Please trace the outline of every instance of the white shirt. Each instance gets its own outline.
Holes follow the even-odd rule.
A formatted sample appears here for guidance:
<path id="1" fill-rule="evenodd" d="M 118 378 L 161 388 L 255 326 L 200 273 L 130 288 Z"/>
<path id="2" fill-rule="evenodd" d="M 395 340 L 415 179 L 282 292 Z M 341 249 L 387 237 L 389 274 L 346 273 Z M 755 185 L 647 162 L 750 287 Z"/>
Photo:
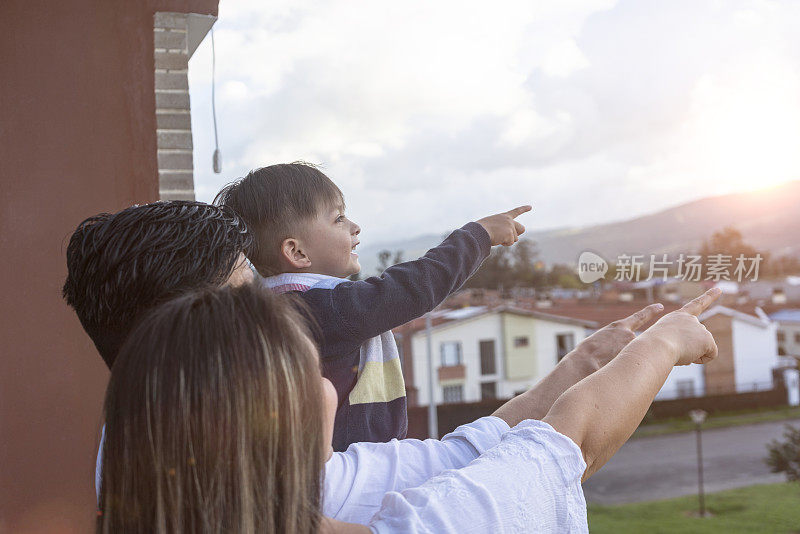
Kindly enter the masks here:
<path id="1" fill-rule="evenodd" d="M 355 443 L 344 452 L 336 453 L 326 462 L 322 506 L 324 515 L 343 521 L 369 525 L 375 534 L 402 532 L 420 533 L 505 532 L 569 532 L 588 533 L 585 500 L 581 486 L 581 478 L 586 466 L 581 451 L 573 441 L 557 432 L 543 421 L 525 420 L 512 429 L 500 418 L 489 416 L 458 428 L 440 440 L 393 440 L 387 443 Z M 104 426 L 96 466 L 96 489 L 98 493 L 102 464 Z"/>
<path id="2" fill-rule="evenodd" d="M 500 444 L 486 452 L 463 468 L 445 471 L 416 488 L 390 492 L 385 495 L 380 510 L 368 524 L 374 534 L 399 533 L 546 533 L 555 532 L 588 533 L 585 499 L 581 487 L 581 478 L 586 466 L 580 450 L 574 442 L 542 421 L 525 420 L 503 435 Z"/>
<path id="3" fill-rule="evenodd" d="M 510 430 L 508 424 L 500 418 L 488 416 L 459 427 L 439 440 L 394 439 L 387 443 L 353 443 L 343 452 L 335 452 L 325 465 L 322 515 L 344 521 L 366 525 L 374 514 L 379 510 L 385 494 L 391 491 L 401 491 L 421 485 L 432 477 L 450 469 L 457 469 L 465 466 L 485 452 L 500 443 L 501 436 Z"/>
<path id="4" fill-rule="evenodd" d="M 323 496 L 323 514 L 343 521 L 364 524 L 378 511 L 385 493 L 417 486 L 445 470 L 463 467 L 487 450 L 499 443 L 502 435 L 509 430 L 508 424 L 500 418 L 487 416 L 468 424 L 460 426 L 440 440 L 395 439 L 387 443 L 352 443 L 345 452 L 335 452 L 325 465 Z M 102 453 L 105 436 L 105 424 L 103 426 L 96 462 L 95 486 L 98 503 L 102 470 Z"/>
<path id="5" fill-rule="evenodd" d="M 96 459 L 95 481 L 96 497 L 96 501 L 99 507 L 99 498 L 102 474 L 102 462 L 103 448 L 105 437 L 105 425 L 102 425 L 101 436 Z"/>

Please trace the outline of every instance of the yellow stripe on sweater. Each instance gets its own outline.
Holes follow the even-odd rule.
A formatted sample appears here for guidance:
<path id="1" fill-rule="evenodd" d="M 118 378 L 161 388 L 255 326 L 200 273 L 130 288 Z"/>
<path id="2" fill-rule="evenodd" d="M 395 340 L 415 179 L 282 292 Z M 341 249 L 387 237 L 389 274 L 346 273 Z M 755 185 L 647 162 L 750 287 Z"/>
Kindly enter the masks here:
<path id="1" fill-rule="evenodd" d="M 366 361 L 357 382 L 349 396 L 350 405 L 390 401 L 405 396 L 405 388 L 399 357 L 383 362 Z"/>

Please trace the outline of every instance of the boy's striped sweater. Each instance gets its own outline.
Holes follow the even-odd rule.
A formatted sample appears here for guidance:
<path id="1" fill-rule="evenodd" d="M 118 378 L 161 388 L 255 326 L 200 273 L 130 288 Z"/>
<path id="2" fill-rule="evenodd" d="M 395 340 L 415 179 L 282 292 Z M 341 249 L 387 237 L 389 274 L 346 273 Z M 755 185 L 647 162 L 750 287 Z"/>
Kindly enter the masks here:
<path id="1" fill-rule="evenodd" d="M 286 273 L 264 279 L 265 283 L 276 292 L 296 292 L 306 304 L 318 328 L 314 330 L 322 362 L 323 375 L 331 380 L 337 391 L 339 403 L 334 426 L 333 447 L 335 451 L 343 451 L 353 442 L 384 442 L 405 437 L 407 429 L 406 395 L 399 355 L 391 329 L 423 315 L 434 308 L 459 287 L 476 271 L 490 251 L 489 235 L 481 225 L 472 222 L 450 234 L 440 245 L 430 250 L 420 259 L 395 265 L 385 270 L 381 276 L 356 281 L 309 273 Z"/>

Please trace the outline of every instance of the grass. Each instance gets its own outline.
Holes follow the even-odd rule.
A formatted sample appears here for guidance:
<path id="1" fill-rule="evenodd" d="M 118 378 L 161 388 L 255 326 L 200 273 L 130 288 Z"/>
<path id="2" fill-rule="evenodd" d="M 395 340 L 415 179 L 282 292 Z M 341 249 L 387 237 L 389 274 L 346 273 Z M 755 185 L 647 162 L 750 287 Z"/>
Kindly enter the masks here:
<path id="1" fill-rule="evenodd" d="M 588 511 L 589 529 L 592 534 L 612 533 L 616 534 L 635 533 L 657 534 L 662 533 L 700 534 L 713 533 L 800 533 L 800 485 L 795 482 L 753 486 L 706 495 L 706 508 L 713 516 L 702 518 L 697 517 L 698 499 L 696 495 L 666 500 L 615 506 L 604 506 L 590 505 Z"/>
<path id="2" fill-rule="evenodd" d="M 785 408 L 751 411 L 729 412 L 709 415 L 707 420 L 703 425 L 703 429 L 724 428 L 765 422 L 786 420 L 800 418 L 800 407 L 785 407 Z M 694 423 L 687 417 L 668 419 L 641 425 L 634 434 L 634 438 L 638 437 L 653 436 L 691 431 L 695 428 Z"/>

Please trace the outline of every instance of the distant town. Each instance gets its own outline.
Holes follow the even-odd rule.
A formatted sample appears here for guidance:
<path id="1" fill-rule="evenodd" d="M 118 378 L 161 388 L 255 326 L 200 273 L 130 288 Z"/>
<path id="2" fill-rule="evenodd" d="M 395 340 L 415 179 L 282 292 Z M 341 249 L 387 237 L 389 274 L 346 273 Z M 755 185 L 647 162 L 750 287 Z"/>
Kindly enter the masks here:
<path id="1" fill-rule="evenodd" d="M 800 265 L 791 257 L 774 258 L 764 251 L 767 260 L 756 278 L 738 281 L 729 274 L 702 270 L 694 281 L 673 270 L 649 279 L 647 265 L 634 280 L 614 275 L 618 267 L 612 263 L 606 277 L 591 284 L 582 284 L 572 267 L 560 264 L 547 268 L 537 259 L 536 246 L 532 241 L 522 241 L 508 249 L 498 248 L 465 286 L 430 313 L 430 329 L 422 317 L 393 330 L 400 349 L 410 407 L 429 405 L 430 401 L 428 346 L 430 342 L 433 374 L 433 401 L 437 404 L 477 403 L 509 398 L 529 388 L 554 368 L 575 346 L 599 328 L 630 315 L 650 303 L 662 302 L 667 313 L 714 285 L 724 292 L 718 303 L 699 318 L 713 334 L 719 346 L 719 358 L 706 366 L 693 365 L 675 368 L 658 395 L 657 401 L 738 395 L 779 390 L 782 404 L 798 405 L 797 367 L 800 360 Z M 703 258 L 723 252 L 732 256 L 761 254 L 745 242 L 735 228 L 726 228 L 707 239 L 696 253 Z M 384 253 L 379 259 L 382 269 L 402 259 L 402 253 Z"/>

